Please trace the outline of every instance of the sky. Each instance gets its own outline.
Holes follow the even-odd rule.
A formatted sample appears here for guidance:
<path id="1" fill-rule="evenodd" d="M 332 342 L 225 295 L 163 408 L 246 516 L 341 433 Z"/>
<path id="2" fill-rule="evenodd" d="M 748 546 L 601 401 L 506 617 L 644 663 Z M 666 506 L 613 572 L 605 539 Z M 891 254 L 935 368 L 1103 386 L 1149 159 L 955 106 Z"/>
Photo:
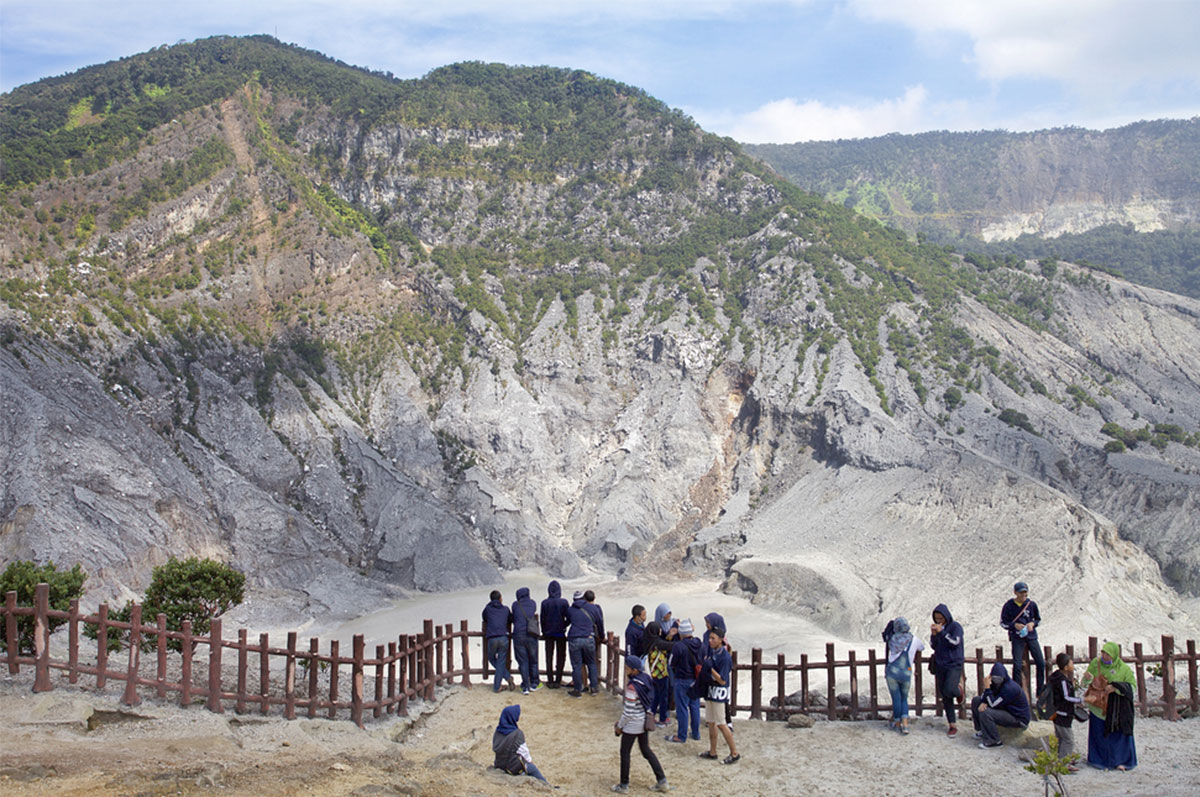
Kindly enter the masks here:
<path id="1" fill-rule="evenodd" d="M 215 35 L 267 34 L 352 64 L 413 79 L 445 64 L 466 60 L 579 68 L 632 85 L 691 115 L 704 129 L 748 143 L 784 143 L 942 130 L 1004 129 L 1016 132 L 1069 125 L 1103 130 L 1141 119 L 1200 117 L 1200 3 L 1196 0 L 617 0 L 343 0 L 336 2 L 261 0 L 126 0 L 110 4 L 87 0 L 1 0 L 0 5 L 0 91 L 164 45 Z"/>

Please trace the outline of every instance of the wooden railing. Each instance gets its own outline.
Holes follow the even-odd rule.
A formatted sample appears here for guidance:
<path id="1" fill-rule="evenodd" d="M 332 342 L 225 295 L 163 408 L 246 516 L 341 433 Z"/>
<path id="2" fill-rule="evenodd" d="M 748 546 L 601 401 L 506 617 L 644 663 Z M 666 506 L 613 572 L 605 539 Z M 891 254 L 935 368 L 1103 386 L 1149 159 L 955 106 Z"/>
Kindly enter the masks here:
<path id="1" fill-rule="evenodd" d="M 425 619 L 420 635 L 400 635 L 368 656 L 363 634 L 353 636 L 350 656 L 342 655 L 339 640 L 329 640 L 323 653 L 320 639 L 311 637 L 303 650 L 296 632 L 288 632 L 285 647 L 272 647 L 268 633 L 251 640 L 246 629 L 238 629 L 236 641 L 223 638 L 221 619 L 214 619 L 207 635 L 195 635 L 186 620 L 179 631 L 166 630 L 166 616 L 160 613 L 153 624 L 142 623 L 141 606 L 134 603 L 128 623 L 109 619 L 109 607 L 103 603 L 93 615 L 82 615 L 74 599 L 66 612 L 49 609 L 49 586 L 38 584 L 33 607 L 18 607 L 16 592 L 7 592 L 3 612 L 5 635 L 4 661 L 10 674 L 18 674 L 22 665 L 33 665 L 35 693 L 54 689 L 53 671 L 64 673 L 68 684 L 77 684 L 81 676 L 95 679 L 95 687 L 103 689 L 110 680 L 125 684 L 121 702 L 131 706 L 142 702 L 138 689 L 151 690 L 158 700 L 174 693 L 185 708 L 201 699 L 207 709 L 221 714 L 230 705 L 236 713 L 268 713 L 272 705 L 281 707 L 284 718 L 347 716 L 362 728 L 365 716 L 407 715 L 410 700 L 433 700 L 438 687 L 486 682 L 493 674 L 486 657 L 472 667 L 472 640 L 482 641 L 482 631 L 469 629 L 467 620 L 441 626 Z M 821 661 L 802 654 L 797 664 L 779 654 L 774 663 L 764 663 L 761 649 L 752 648 L 750 663 L 740 662 L 735 651 L 731 684 L 731 708 L 755 719 L 784 719 L 792 713 L 824 713 L 831 719 L 880 719 L 889 706 L 879 701 L 885 655 L 873 649 L 861 655 L 852 650 L 840 660 L 830 642 Z M 1187 665 L 1188 705 L 1193 715 L 1200 714 L 1196 641 L 1186 641 L 1186 653 L 1177 651 L 1172 637 L 1163 635 L 1161 653 L 1146 655 L 1138 642 L 1127 661 L 1137 674 L 1137 705 L 1143 717 L 1159 707 L 1167 719 L 1178 719 L 1175 667 Z M 617 695 L 623 687 L 622 643 L 611 631 L 596 650 L 599 680 L 606 691 Z M 940 703 L 925 683 L 931 679 L 918 653 L 910 696 L 910 709 L 918 716 L 929 710 L 941 715 Z M 1008 660 L 999 646 L 991 657 L 978 648 L 964 663 L 964 683 L 973 669 L 977 692 L 983 689 L 991 663 Z M 67 626 L 67 660 L 50 657 L 50 620 L 64 621 Z M 32 617 L 34 622 L 34 656 L 19 653 L 18 617 Z M 109 630 L 123 632 L 124 666 L 110 666 Z M 1146 669 L 1160 667 L 1161 696 L 1148 696 Z M 79 630 L 95 629 L 94 660 L 87 661 Z M 824 688 L 825 706 L 813 705 L 810 686 Z M 849 704 L 839 705 L 837 697 L 840 684 L 848 684 Z M 1098 639 L 1089 640 L 1086 663 L 1097 656 Z M 800 704 L 787 705 L 787 696 L 799 690 Z M 1053 667 L 1050 647 L 1045 648 L 1048 667 Z M 1027 655 L 1025 683 L 1029 684 Z"/>

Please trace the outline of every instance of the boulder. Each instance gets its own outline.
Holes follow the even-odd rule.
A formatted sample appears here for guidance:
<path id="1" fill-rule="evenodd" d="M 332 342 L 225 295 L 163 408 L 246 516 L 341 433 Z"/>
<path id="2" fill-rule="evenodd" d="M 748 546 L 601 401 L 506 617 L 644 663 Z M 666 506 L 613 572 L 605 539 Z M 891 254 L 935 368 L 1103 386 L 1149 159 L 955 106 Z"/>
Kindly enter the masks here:
<path id="1" fill-rule="evenodd" d="M 816 721 L 809 715 L 801 713 L 796 713 L 788 717 L 787 724 L 788 728 L 812 728 Z"/>
<path id="2" fill-rule="evenodd" d="M 1006 746 L 1014 747 L 1020 749 L 1032 749 L 1041 750 L 1041 739 L 1054 736 L 1053 721 L 1046 721 L 1034 720 L 1025 728 L 1017 728 L 999 727 L 998 729 L 1001 739 Z"/>

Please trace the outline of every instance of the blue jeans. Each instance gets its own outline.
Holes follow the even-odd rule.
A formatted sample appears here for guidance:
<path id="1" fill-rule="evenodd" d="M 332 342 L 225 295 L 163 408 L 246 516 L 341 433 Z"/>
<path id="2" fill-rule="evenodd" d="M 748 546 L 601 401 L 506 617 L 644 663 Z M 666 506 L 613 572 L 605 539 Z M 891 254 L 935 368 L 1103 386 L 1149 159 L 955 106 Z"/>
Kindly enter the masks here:
<path id="1" fill-rule="evenodd" d="M 1037 689 L 1032 693 L 1035 695 L 1040 692 L 1045 683 L 1046 677 L 1046 665 L 1044 655 L 1035 633 L 1024 638 L 1016 635 L 1012 640 L 1012 663 L 1014 674 L 1023 687 L 1027 686 L 1024 676 L 1023 665 L 1025 649 L 1028 647 L 1036 672 Z"/>
<path id="2" fill-rule="evenodd" d="M 665 722 L 667 716 L 670 699 L 670 685 L 668 677 L 659 679 L 652 679 L 652 683 L 654 688 L 651 712 L 657 718 L 659 722 Z"/>
<path id="3" fill-rule="evenodd" d="M 507 661 L 509 641 L 507 636 L 500 636 L 487 638 L 487 654 L 488 660 L 494 670 L 494 691 L 499 691 L 502 682 L 511 680 L 511 676 L 508 670 Z"/>
<path id="4" fill-rule="evenodd" d="M 687 692 L 694 682 L 693 679 L 683 679 L 675 678 L 674 695 L 676 707 L 676 715 L 678 723 L 677 738 L 684 739 L 688 738 L 689 714 L 690 718 L 691 737 L 698 740 L 700 736 L 699 732 L 700 718 L 700 703 L 699 698 L 689 698 Z"/>
<path id="5" fill-rule="evenodd" d="M 536 778 L 547 783 L 546 779 L 537 767 L 531 762 L 525 762 L 525 774 Z"/>
<path id="6" fill-rule="evenodd" d="M 594 667 L 594 640 L 590 637 L 568 638 L 568 648 L 572 669 L 573 689 L 579 692 L 583 690 L 584 667 L 589 664 Z"/>
<path id="7" fill-rule="evenodd" d="M 886 681 L 889 692 L 891 696 L 892 706 L 892 715 L 893 719 L 898 719 L 907 718 L 909 713 L 908 706 L 908 694 L 911 681 L 899 681 L 887 676 Z"/>
<path id="8" fill-rule="evenodd" d="M 538 639 L 527 636 L 514 636 L 513 641 L 514 654 L 517 662 L 522 681 L 522 689 L 530 689 L 539 686 L 539 676 Z"/>

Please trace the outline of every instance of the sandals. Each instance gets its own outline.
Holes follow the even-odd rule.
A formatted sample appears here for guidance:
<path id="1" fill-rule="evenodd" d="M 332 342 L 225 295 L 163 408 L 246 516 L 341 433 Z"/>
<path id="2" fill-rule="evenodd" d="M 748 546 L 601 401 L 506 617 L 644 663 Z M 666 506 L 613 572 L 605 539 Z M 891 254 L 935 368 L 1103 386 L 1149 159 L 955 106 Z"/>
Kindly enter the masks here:
<path id="1" fill-rule="evenodd" d="M 667 742 L 680 744 L 684 744 L 687 740 L 674 735 L 664 737 Z"/>
<path id="2" fill-rule="evenodd" d="M 714 753 L 708 751 L 704 751 L 697 756 L 701 759 L 712 760 L 718 760 L 718 755 Z"/>
<path id="3" fill-rule="evenodd" d="M 740 754 L 736 755 L 731 755 L 726 757 L 721 763 L 728 765 L 737 763 L 740 759 Z"/>

